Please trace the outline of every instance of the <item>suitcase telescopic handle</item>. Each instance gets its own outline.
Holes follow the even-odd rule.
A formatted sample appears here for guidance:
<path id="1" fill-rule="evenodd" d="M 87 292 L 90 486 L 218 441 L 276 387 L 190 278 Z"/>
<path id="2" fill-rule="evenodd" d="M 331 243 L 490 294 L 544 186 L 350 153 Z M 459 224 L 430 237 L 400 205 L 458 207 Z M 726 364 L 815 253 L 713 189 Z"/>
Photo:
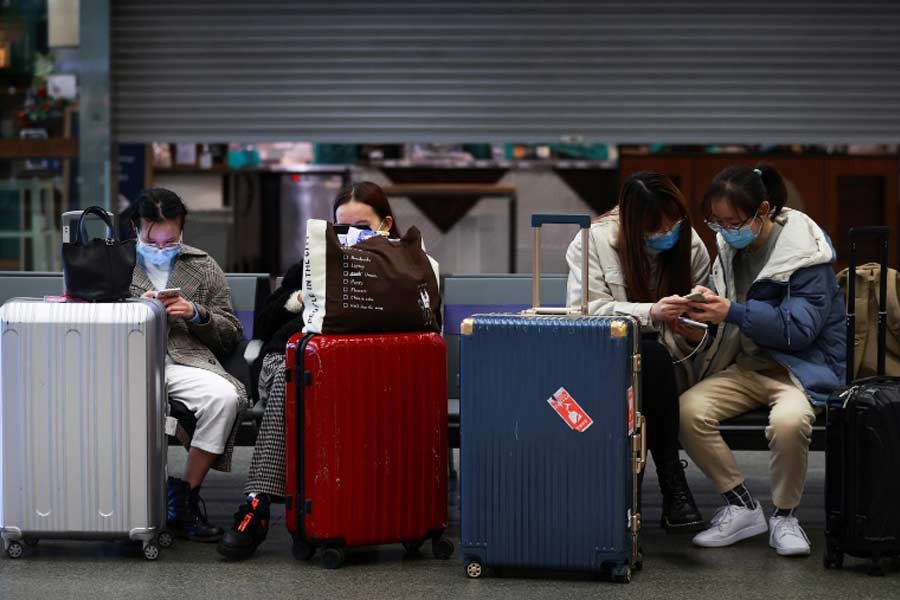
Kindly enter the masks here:
<path id="1" fill-rule="evenodd" d="M 882 377 L 885 373 L 887 314 L 887 297 L 888 261 L 890 228 L 886 226 L 851 227 L 848 235 L 849 241 L 847 307 L 846 319 L 847 329 L 846 349 L 847 363 L 846 382 L 848 386 L 852 384 L 854 378 L 855 350 L 856 294 L 855 285 L 857 261 L 857 243 L 862 239 L 874 239 L 879 242 L 880 250 L 880 268 L 878 322 L 877 347 L 877 374 Z"/>
<path id="2" fill-rule="evenodd" d="M 536 314 L 569 314 L 568 309 L 541 308 L 541 286 L 540 282 L 541 272 L 541 229 L 543 225 L 572 224 L 579 225 L 582 244 L 582 267 L 581 271 L 582 291 L 581 314 L 588 315 L 589 279 L 589 233 L 591 219 L 589 215 L 561 214 L 532 214 L 533 242 L 533 268 L 532 291 L 532 311 Z"/>

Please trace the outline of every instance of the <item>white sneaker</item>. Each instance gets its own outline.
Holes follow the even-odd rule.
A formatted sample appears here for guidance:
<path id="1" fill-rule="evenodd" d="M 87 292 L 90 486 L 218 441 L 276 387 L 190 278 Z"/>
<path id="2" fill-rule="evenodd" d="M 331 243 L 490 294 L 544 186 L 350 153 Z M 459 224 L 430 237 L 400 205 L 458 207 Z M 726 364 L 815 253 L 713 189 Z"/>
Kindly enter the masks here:
<path id="1" fill-rule="evenodd" d="M 769 544 L 780 556 L 805 556 L 810 554 L 810 541 L 795 516 L 773 516 L 770 520 L 770 531 Z"/>
<path id="2" fill-rule="evenodd" d="M 693 538 L 693 544 L 703 547 L 721 547 L 728 546 L 745 539 L 764 533 L 769 529 L 761 505 L 757 503 L 756 509 L 750 509 L 729 504 L 718 510 L 710 522 L 710 527 Z"/>

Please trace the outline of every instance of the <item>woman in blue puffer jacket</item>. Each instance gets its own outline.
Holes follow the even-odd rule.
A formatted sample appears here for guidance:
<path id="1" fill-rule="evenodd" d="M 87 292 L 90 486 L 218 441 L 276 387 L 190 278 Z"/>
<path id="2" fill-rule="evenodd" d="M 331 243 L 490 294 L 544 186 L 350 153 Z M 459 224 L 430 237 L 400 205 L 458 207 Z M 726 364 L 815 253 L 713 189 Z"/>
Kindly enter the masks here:
<path id="1" fill-rule="evenodd" d="M 706 547 L 723 547 L 768 531 L 770 546 L 784 556 L 810 554 L 810 543 L 795 514 L 803 493 L 810 439 L 816 411 L 843 382 L 845 369 L 844 301 L 833 271 L 835 252 L 827 234 L 807 214 L 784 208 L 787 193 L 781 175 L 767 164 L 756 167 L 731 166 L 716 176 L 702 202 L 708 225 L 717 233 L 718 258 L 711 271 L 709 288 L 699 287 L 705 301 L 693 303 L 689 316 L 718 326 L 714 340 L 695 366 L 699 383 L 680 396 L 681 440 L 685 450 L 724 496 L 727 504 L 714 516 L 709 528 L 696 536 L 693 543 Z M 766 436 L 769 442 L 774 511 L 768 522 L 759 503 L 750 495 L 733 455 L 718 431 L 718 422 L 761 407 L 770 407 Z"/>

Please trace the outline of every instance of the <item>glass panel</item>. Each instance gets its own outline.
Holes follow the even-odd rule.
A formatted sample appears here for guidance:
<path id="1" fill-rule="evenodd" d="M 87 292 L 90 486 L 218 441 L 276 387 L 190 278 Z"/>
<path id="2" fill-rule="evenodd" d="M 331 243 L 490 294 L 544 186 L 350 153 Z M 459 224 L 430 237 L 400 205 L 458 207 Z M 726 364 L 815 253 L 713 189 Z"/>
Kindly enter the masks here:
<path id="1" fill-rule="evenodd" d="M 60 245 L 60 216 L 63 211 L 64 199 L 64 185 L 62 163 L 59 159 L 37 159 L 0 161 L 0 270 L 57 271 L 61 270 Z"/>

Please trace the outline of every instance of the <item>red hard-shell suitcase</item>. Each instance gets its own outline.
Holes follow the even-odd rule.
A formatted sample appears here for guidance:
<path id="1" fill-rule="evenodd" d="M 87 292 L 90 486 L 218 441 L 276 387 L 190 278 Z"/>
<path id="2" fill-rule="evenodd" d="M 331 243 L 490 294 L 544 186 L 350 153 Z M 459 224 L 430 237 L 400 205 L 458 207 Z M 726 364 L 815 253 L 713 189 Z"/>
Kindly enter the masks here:
<path id="1" fill-rule="evenodd" d="M 337 568 L 343 561 L 343 548 L 401 542 L 411 552 L 430 538 L 435 556 L 445 559 L 453 555 L 453 544 L 442 537 L 447 522 L 447 437 L 446 348 L 441 336 L 431 333 L 355 335 L 297 335 L 287 345 L 286 433 L 287 445 L 287 525 L 294 538 L 293 553 L 297 559 L 307 560 L 321 547 L 324 567 Z"/>

